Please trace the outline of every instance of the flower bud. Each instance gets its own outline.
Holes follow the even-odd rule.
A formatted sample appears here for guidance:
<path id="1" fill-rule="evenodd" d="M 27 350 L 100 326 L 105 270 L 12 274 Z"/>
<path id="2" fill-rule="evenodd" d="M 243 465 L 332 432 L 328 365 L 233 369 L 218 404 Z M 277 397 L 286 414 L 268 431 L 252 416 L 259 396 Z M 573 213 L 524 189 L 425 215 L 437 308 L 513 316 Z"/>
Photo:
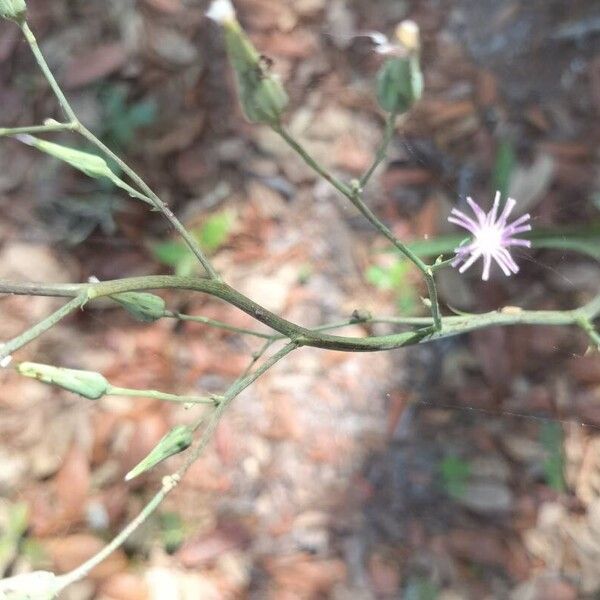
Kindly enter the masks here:
<path id="1" fill-rule="evenodd" d="M 36 572 L 26 573 L 0 580 L 0 597 L 4 600 L 50 600 L 54 599 L 63 586 L 59 578 L 54 573 L 47 571 L 34 571 Z"/>
<path id="2" fill-rule="evenodd" d="M 125 480 L 128 481 L 151 469 L 158 464 L 170 457 L 183 451 L 189 447 L 193 440 L 193 432 L 190 427 L 181 425 L 173 428 L 161 439 L 145 458 L 126 474 Z"/>
<path id="3" fill-rule="evenodd" d="M 0 0 L 0 17 L 14 21 L 18 23 L 24 23 L 26 16 L 26 5 L 24 0 Z"/>
<path id="4" fill-rule="evenodd" d="M 164 299 L 159 296 L 153 294 L 142 292 L 125 292 L 109 296 L 114 300 L 119 303 L 137 320 L 148 323 L 153 322 L 164 316 L 166 305 Z"/>
<path id="5" fill-rule="evenodd" d="M 409 110 L 415 102 L 421 98 L 423 89 L 423 80 L 417 55 L 406 57 L 394 57 L 387 59 L 380 69 L 377 76 L 377 97 L 380 105 L 385 111 L 400 114 Z"/>
<path id="6" fill-rule="evenodd" d="M 247 119 L 252 122 L 273 125 L 277 125 L 288 102 L 288 97 L 278 76 L 272 73 L 270 61 L 259 53 L 241 27 L 236 17 L 235 12 L 230 0 L 215 0 L 206 15 L 221 25 L 224 29 L 225 39 L 228 56 L 236 76 L 236 81 L 240 103 Z"/>
<path id="7" fill-rule="evenodd" d="M 409 110 L 415 102 L 421 98 L 423 90 L 423 78 L 419 62 L 420 41 L 419 28 L 415 22 L 407 20 L 400 23 L 396 29 L 396 38 L 399 43 L 399 53 L 389 58 L 381 67 L 377 76 L 377 96 L 380 106 L 388 112 L 403 113 Z"/>
<path id="8" fill-rule="evenodd" d="M 45 383 L 52 384 L 75 393 L 92 400 L 98 399 L 105 395 L 109 387 L 108 381 L 100 374 L 96 372 L 81 370 L 62 368 L 49 365 L 27 362 L 18 364 L 17 369 L 20 374 L 29 377 L 34 378 Z"/>

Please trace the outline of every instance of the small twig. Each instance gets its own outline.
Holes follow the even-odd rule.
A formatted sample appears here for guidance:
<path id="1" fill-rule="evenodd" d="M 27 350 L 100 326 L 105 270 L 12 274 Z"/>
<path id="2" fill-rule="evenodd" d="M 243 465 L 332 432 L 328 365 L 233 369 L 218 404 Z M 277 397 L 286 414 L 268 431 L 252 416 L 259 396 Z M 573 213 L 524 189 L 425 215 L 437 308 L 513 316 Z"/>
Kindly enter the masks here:
<path id="1" fill-rule="evenodd" d="M 162 392 L 155 390 L 148 390 L 125 388 L 111 385 L 107 390 L 106 395 L 113 395 L 150 398 L 163 401 L 178 403 L 201 404 L 217 405 L 220 400 L 215 397 L 205 397 L 189 395 L 178 395 L 170 393 Z"/>
<path id="2" fill-rule="evenodd" d="M 51 122 L 41 125 L 26 126 L 11 128 L 0 128 L 0 137 L 24 134 L 31 134 L 48 133 L 66 131 L 72 131 L 76 126 L 72 123 L 68 123 Z"/>
<path id="3" fill-rule="evenodd" d="M 61 89 L 49 67 L 40 49 L 36 39 L 27 22 L 25 21 L 21 24 L 21 28 L 26 39 L 38 64 L 50 86 L 53 92 L 57 98 L 62 109 L 70 122 L 74 124 L 79 122 L 77 117 Z"/>
<path id="4" fill-rule="evenodd" d="M 582 316 L 577 320 L 577 323 L 587 334 L 591 341 L 595 345 L 596 349 L 600 351 L 600 334 L 596 331 L 592 322 L 588 319 Z"/>
<path id="5" fill-rule="evenodd" d="M 274 126 L 273 130 L 280 135 L 289 146 L 316 172 L 346 197 L 350 198 L 352 194 L 352 189 L 320 165 L 317 161 L 313 159 L 309 152 L 307 152 L 301 144 L 295 140 L 293 136 L 282 126 Z"/>
<path id="6" fill-rule="evenodd" d="M 142 525 L 161 504 L 168 494 L 173 490 L 176 485 L 172 478 L 165 477 L 161 489 L 132 521 L 109 543 L 99 552 L 73 570 L 60 577 L 60 587 L 57 592 L 64 590 L 66 587 L 84 578 L 98 565 L 122 545 L 137 528 Z"/>
<path id="7" fill-rule="evenodd" d="M 385 125 L 384 134 L 380 145 L 377 151 L 373 162 L 359 181 L 360 189 L 363 189 L 368 183 L 371 177 L 377 168 L 386 157 L 388 148 L 393 136 L 395 130 L 397 118 L 397 113 L 393 112 L 388 114 Z"/>
<path id="8" fill-rule="evenodd" d="M 88 296 L 84 293 L 80 293 L 56 311 L 23 333 L 3 344 L 0 348 L 0 361 L 6 358 L 16 351 L 47 331 L 67 316 L 85 304 Z"/>
<path id="9" fill-rule="evenodd" d="M 420 270 L 425 280 L 431 305 L 433 324 L 438 332 L 441 328 L 441 317 L 436 286 L 432 269 L 425 263 L 408 247 L 399 240 L 392 232 L 372 211 L 364 202 L 362 196 L 362 188 L 359 182 L 354 186 L 349 186 L 338 179 L 318 163 L 302 145 L 298 142 L 281 126 L 272 127 L 308 165 L 346 197 L 368 221 Z M 383 158 L 387 145 L 384 138 L 392 135 L 387 130 L 392 126 L 388 125 L 379 153 L 382 157 L 376 157 L 374 170 Z"/>
<path id="10" fill-rule="evenodd" d="M 367 352 L 387 350 L 430 341 L 497 325 L 578 325 L 578 319 L 584 317 L 591 321 L 600 315 L 600 294 L 584 306 L 577 309 L 564 311 L 532 310 L 504 310 L 475 315 L 443 317 L 441 329 L 433 329 L 433 319 L 395 319 L 396 323 L 423 327 L 416 331 L 377 336 L 357 337 L 331 335 L 300 326 L 274 314 L 223 282 L 199 278 L 170 276 L 165 275 L 130 278 L 95 283 L 42 285 L 38 284 L 21 284 L 0 281 L 0 293 L 9 293 L 69 297 L 85 293 L 88 300 L 109 296 L 124 292 L 163 289 L 183 289 L 201 292 L 217 297 L 240 309 L 299 345 L 353 352 Z M 388 318 L 387 322 L 392 323 L 394 318 Z"/>
<path id="11" fill-rule="evenodd" d="M 277 341 L 274 336 L 266 341 L 261 348 L 252 355 L 252 359 L 242 374 L 242 378 L 249 373 L 254 366 L 273 344 Z M 277 339 L 284 339 L 284 336 L 277 334 Z"/>
<path id="12" fill-rule="evenodd" d="M 281 349 L 255 371 L 237 380 L 230 387 L 222 397 L 220 402 L 211 415 L 208 423 L 197 443 L 192 447 L 184 464 L 174 473 L 163 478 L 162 487 L 158 492 L 135 518 L 108 544 L 99 552 L 72 571 L 60 577 L 60 592 L 69 585 L 86 577 L 90 572 L 123 544 L 136 529 L 144 523 L 161 504 L 166 497 L 179 483 L 185 474 L 202 453 L 210 441 L 215 430 L 221 418 L 232 401 L 245 389 L 280 360 L 286 356 L 296 348 L 296 344 L 290 343 Z M 204 422 L 206 417 L 202 416 L 196 424 L 196 429 Z"/>
<path id="13" fill-rule="evenodd" d="M 270 339 L 274 336 L 272 334 L 261 332 L 252 329 L 234 326 L 224 322 L 206 317 L 202 316 L 198 316 L 188 315 L 177 312 L 165 311 L 164 316 L 166 317 L 188 322 L 195 322 L 204 324 L 213 327 L 241 334 L 251 335 L 257 337 L 265 339 Z"/>

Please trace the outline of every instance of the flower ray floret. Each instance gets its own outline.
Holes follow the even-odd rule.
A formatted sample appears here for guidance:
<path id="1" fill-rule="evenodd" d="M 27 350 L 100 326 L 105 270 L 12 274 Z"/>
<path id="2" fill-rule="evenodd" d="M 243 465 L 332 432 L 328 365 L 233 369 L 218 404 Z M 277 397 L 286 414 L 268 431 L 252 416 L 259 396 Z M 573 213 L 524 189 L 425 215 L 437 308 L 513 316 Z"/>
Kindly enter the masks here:
<path id="1" fill-rule="evenodd" d="M 473 237 L 471 241 L 455 249 L 456 256 L 452 264 L 453 268 L 459 266 L 459 272 L 463 273 L 473 265 L 479 258 L 483 258 L 483 268 L 482 279 L 486 282 L 489 278 L 492 260 L 496 262 L 506 276 L 517 273 L 519 268 L 509 251 L 510 247 L 514 246 L 531 247 L 531 241 L 514 237 L 514 236 L 531 230 L 530 215 L 524 214 L 508 225 L 507 220 L 516 205 L 516 201 L 509 197 L 505 206 L 499 217 L 500 192 L 496 192 L 492 208 L 487 214 L 471 197 L 467 197 L 467 201 L 476 217 L 474 218 L 453 207 L 448 221 L 460 226 L 470 232 Z"/>

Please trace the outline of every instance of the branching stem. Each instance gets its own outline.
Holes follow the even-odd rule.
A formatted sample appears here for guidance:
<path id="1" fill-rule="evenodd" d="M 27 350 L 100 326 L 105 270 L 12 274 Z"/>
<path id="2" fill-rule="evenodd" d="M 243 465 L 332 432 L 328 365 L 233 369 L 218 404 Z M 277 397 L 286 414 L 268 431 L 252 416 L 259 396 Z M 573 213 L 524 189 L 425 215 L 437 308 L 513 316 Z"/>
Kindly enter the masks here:
<path id="1" fill-rule="evenodd" d="M 348 185 L 337 178 L 315 160 L 305 148 L 282 126 L 277 126 L 273 128 L 286 142 L 309 166 L 349 200 L 355 207 L 375 228 L 381 234 L 385 237 L 403 254 L 412 262 L 422 274 L 425 280 L 431 305 L 431 310 L 435 331 L 441 331 L 441 318 L 437 290 L 432 269 L 394 235 L 392 231 L 379 219 L 365 203 L 362 197 L 363 190 L 360 182 L 353 186 Z M 367 183 L 373 172 L 384 158 L 393 133 L 396 117 L 392 115 L 387 122 L 383 140 L 372 165 L 362 179 Z"/>
<path id="2" fill-rule="evenodd" d="M 82 124 L 73 109 L 53 75 L 40 49 L 36 39 L 27 22 L 23 22 L 21 26 L 24 35 L 38 64 L 56 97 L 62 109 L 70 121 L 63 129 L 71 129 L 79 133 L 108 157 L 114 161 L 138 187 L 141 192 L 150 199 L 156 208 L 162 213 L 172 226 L 181 236 L 202 265 L 211 279 L 220 279 L 217 273 L 195 239 L 185 228 L 170 209 L 153 191 L 135 171 Z M 41 126 L 46 128 L 41 131 L 50 131 L 47 126 Z"/>

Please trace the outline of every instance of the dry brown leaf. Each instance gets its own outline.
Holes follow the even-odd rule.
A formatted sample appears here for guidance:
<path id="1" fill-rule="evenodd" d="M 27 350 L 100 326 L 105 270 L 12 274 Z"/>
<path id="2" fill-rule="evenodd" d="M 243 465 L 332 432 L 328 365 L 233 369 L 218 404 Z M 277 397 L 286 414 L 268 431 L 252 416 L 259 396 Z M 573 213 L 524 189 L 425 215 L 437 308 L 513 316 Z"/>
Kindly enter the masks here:
<path id="1" fill-rule="evenodd" d="M 63 77 L 63 82 L 66 88 L 72 89 L 82 87 L 106 77 L 119 70 L 125 63 L 127 59 L 127 53 L 125 47 L 119 43 L 108 43 L 93 49 L 89 50 L 76 58 L 70 63 Z"/>
<path id="2" fill-rule="evenodd" d="M 89 534 L 80 533 L 64 537 L 53 538 L 41 541 L 41 545 L 52 561 L 54 570 L 59 574 L 68 572 L 80 565 L 103 548 L 106 543 L 101 539 Z M 101 580 L 125 570 L 127 566 L 127 560 L 123 551 L 117 550 L 91 572 L 90 577 L 95 580 Z"/>

